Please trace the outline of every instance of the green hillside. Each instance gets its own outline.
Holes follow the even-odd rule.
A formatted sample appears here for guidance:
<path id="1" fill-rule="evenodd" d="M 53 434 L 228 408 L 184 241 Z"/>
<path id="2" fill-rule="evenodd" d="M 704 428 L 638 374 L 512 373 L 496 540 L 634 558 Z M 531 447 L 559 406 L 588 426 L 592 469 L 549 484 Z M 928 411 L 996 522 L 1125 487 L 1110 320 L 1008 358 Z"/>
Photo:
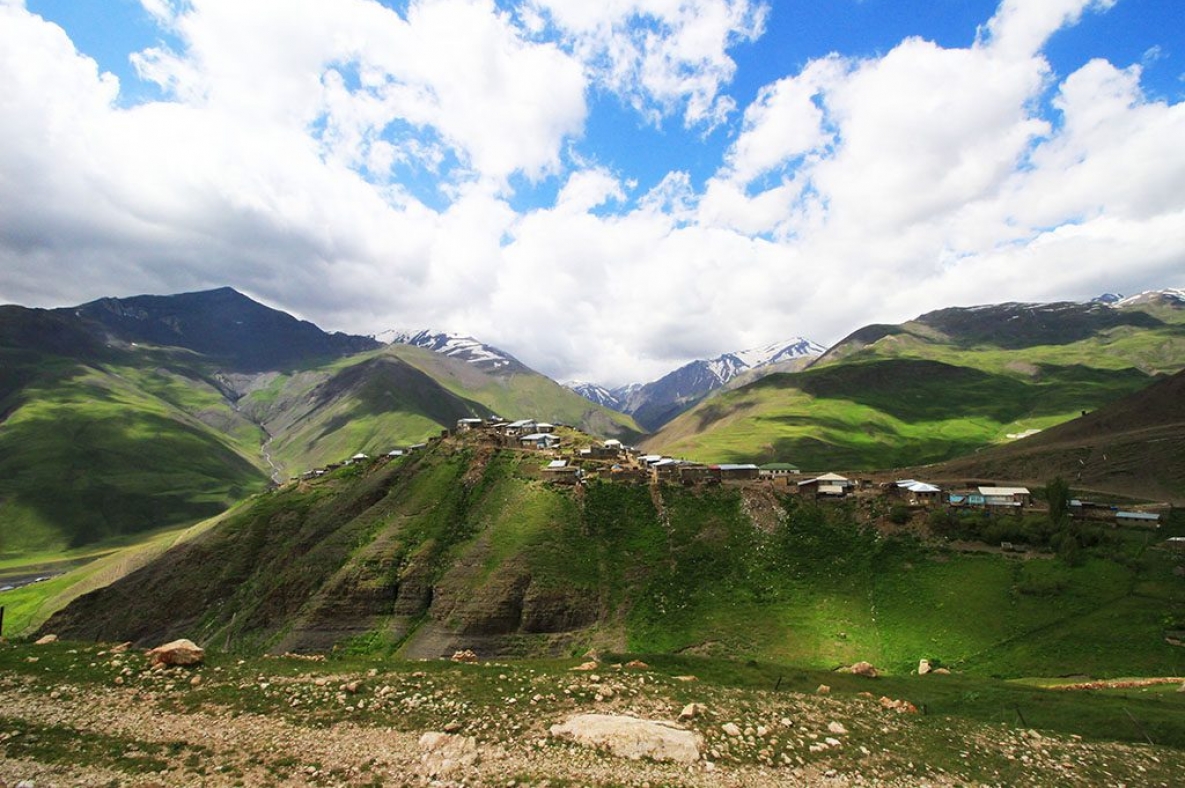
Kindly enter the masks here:
<path id="1" fill-rule="evenodd" d="M 118 363 L 90 366 L 67 358 L 5 351 L 4 355 L 7 380 L 21 379 L 3 398 L 4 414 L 0 438 L 0 557 L 55 551 L 108 538 L 192 522 L 209 516 L 262 487 L 265 477 L 252 457 L 259 433 L 235 413 L 212 386 L 161 366 L 135 367 Z"/>
<path id="2" fill-rule="evenodd" d="M 1122 310 L 1096 305 L 1011 305 L 935 312 L 900 326 L 871 326 L 854 333 L 804 372 L 771 376 L 746 387 L 714 397 L 669 424 L 643 444 L 649 450 L 713 461 L 791 461 L 804 468 L 888 468 L 942 461 L 1033 431 L 1051 427 L 1118 399 L 1185 367 L 1185 309 L 1155 302 Z"/>
<path id="3" fill-rule="evenodd" d="M 264 427 L 273 438 L 268 447 L 272 459 L 289 475 L 346 458 L 360 451 L 372 455 L 422 441 L 454 426 L 458 418 L 496 414 L 513 418 L 529 417 L 572 425 L 598 435 L 630 437 L 640 434 L 630 418 L 593 404 L 538 373 L 489 374 L 461 361 L 409 345 L 394 345 L 381 350 L 351 356 L 326 365 L 285 373 L 271 373 L 253 378 L 238 406 Z"/>
<path id="4" fill-rule="evenodd" d="M 1185 585 L 1173 575 L 1174 556 L 1155 548 L 1165 533 L 1082 531 L 1084 551 L 1069 564 L 1053 557 L 1022 560 L 980 552 L 965 553 L 868 528 L 860 511 L 842 506 L 820 507 L 763 488 L 647 486 L 597 480 L 577 489 L 544 482 L 539 454 L 486 448 L 477 442 L 451 438 L 412 458 L 347 467 L 319 481 L 289 486 L 264 496 L 136 574 L 77 601 L 45 625 L 45 630 L 77 638 L 149 641 L 184 635 L 221 649 L 245 653 L 340 650 L 433 658 L 467 647 L 484 656 L 573 655 L 594 647 L 625 651 L 756 659 L 825 670 L 864 659 L 892 672 L 906 673 L 924 657 L 971 674 L 1017 676 L 1095 675 L 1171 675 L 1182 671 L 1182 650 L 1165 642 L 1165 632 L 1185 625 Z M 1179 513 L 1166 532 L 1185 533 Z"/>
<path id="5" fill-rule="evenodd" d="M 176 296 L 106 299 L 74 309 L 45 310 L 0 306 L 0 559 L 24 557 L 33 562 L 58 551 L 124 535 L 189 524 L 217 513 L 267 484 L 363 452 L 374 455 L 424 440 L 454 426 L 458 418 L 499 413 L 575 425 L 596 434 L 631 438 L 639 433 L 631 419 L 595 405 L 521 365 L 511 374 L 487 374 L 468 364 L 411 346 L 386 347 L 369 338 L 330 334 L 227 289 Z"/>

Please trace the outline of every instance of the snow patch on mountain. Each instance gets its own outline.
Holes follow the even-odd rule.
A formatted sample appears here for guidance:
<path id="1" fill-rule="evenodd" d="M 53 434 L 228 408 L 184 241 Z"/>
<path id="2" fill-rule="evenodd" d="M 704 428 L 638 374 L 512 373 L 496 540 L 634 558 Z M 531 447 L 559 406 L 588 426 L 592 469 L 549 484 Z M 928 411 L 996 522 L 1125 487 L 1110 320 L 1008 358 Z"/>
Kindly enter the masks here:
<path id="1" fill-rule="evenodd" d="M 481 342 L 473 337 L 432 330 L 387 330 L 374 335 L 375 339 L 386 344 L 404 344 L 424 348 L 478 366 L 484 370 L 489 371 L 523 366 L 513 356 L 499 349 Z"/>
<path id="2" fill-rule="evenodd" d="M 1167 301 L 1179 306 L 1185 306 L 1185 289 L 1177 288 L 1168 288 L 1159 290 L 1146 291 L 1127 297 L 1120 297 L 1110 305 L 1121 308 L 1140 305 L 1159 300 Z"/>
<path id="3" fill-rule="evenodd" d="M 597 384 L 580 381 L 570 381 L 562 384 L 567 388 L 594 403 L 615 410 L 621 410 L 622 400 L 611 390 Z"/>
<path id="4" fill-rule="evenodd" d="M 770 365 L 797 359 L 815 357 L 822 354 L 825 348 L 803 337 L 795 337 L 788 340 L 737 352 L 727 353 L 705 362 L 707 369 L 719 379 L 721 384 L 727 383 L 742 373 Z"/>

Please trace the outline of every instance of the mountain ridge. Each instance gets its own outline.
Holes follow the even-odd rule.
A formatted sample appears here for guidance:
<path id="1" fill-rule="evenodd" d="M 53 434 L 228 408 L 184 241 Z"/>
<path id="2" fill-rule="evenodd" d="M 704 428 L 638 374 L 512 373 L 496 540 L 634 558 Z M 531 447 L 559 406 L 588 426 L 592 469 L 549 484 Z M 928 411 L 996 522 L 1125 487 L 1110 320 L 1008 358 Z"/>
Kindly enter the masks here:
<path id="1" fill-rule="evenodd" d="M 787 340 L 741 351 L 725 353 L 710 359 L 694 360 L 649 383 L 643 384 L 633 383 L 609 389 L 594 383 L 571 382 L 564 384 L 588 399 L 632 416 L 646 429 L 654 430 L 710 395 L 742 377 L 789 364 L 800 364 L 823 353 L 825 348 L 805 338 L 796 336 Z"/>

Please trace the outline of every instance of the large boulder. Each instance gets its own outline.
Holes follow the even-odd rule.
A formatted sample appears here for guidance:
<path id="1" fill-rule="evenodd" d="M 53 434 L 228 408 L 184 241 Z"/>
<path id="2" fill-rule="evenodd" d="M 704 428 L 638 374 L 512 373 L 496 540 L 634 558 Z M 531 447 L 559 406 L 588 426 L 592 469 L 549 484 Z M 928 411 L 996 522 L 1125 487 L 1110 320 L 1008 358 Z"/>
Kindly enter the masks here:
<path id="1" fill-rule="evenodd" d="M 480 753 L 475 738 L 471 736 L 463 736 L 434 731 L 423 733 L 419 741 L 421 752 L 420 774 L 430 779 L 447 778 L 476 765 L 480 759 Z"/>
<path id="2" fill-rule="evenodd" d="M 849 669 L 852 674 L 872 678 L 877 678 L 879 674 L 878 670 L 870 663 L 863 660 L 852 665 Z"/>
<path id="3" fill-rule="evenodd" d="M 153 665 L 176 666 L 189 666 L 201 664 L 204 660 L 204 650 L 188 639 L 179 639 L 148 650 L 147 655 Z"/>
<path id="4" fill-rule="evenodd" d="M 633 760 L 648 758 L 658 761 L 671 761 L 690 764 L 699 760 L 702 737 L 671 722 L 649 720 L 623 715 L 595 714 L 577 714 L 550 728 L 551 736 L 594 748 L 605 749 L 617 756 Z"/>

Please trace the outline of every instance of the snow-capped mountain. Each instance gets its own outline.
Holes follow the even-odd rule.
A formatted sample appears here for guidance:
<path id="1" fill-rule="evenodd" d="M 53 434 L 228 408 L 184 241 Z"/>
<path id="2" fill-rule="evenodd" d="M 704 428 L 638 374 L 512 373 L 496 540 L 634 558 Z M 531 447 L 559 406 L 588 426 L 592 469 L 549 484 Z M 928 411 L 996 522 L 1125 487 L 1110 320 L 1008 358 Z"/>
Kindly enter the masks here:
<path id="1" fill-rule="evenodd" d="M 510 354 L 495 347 L 483 343 L 472 337 L 431 330 L 388 330 L 374 335 L 375 339 L 386 344 L 404 344 L 424 348 L 473 365 L 487 372 L 515 372 L 525 370 L 525 366 Z"/>
<path id="2" fill-rule="evenodd" d="M 573 390 L 592 401 L 634 416 L 637 422 L 648 429 L 655 429 L 701 400 L 711 392 L 720 389 L 744 374 L 788 362 L 814 358 L 823 352 L 824 348 L 802 337 L 795 337 L 789 340 L 747 350 L 724 354 L 712 359 L 693 361 L 653 382 L 644 385 L 634 384 L 610 390 L 591 384 L 569 385 Z"/>
<path id="3" fill-rule="evenodd" d="M 567 388 L 592 402 L 614 410 L 620 411 L 622 402 L 616 394 L 611 390 L 597 384 L 580 381 L 570 381 L 562 384 Z"/>
<path id="4" fill-rule="evenodd" d="M 1126 297 L 1119 296 L 1111 305 L 1117 308 L 1136 306 L 1153 302 L 1160 301 L 1178 307 L 1185 307 L 1185 289 L 1175 288 L 1169 288 L 1160 290 L 1147 291 Z"/>
<path id="5" fill-rule="evenodd" d="M 722 385 L 748 371 L 783 362 L 806 358 L 812 358 L 822 354 L 826 349 L 803 337 L 795 337 L 790 340 L 747 350 L 724 354 L 705 362 L 691 362 L 695 364 L 702 363 L 707 365 L 707 369 L 718 377 Z"/>

